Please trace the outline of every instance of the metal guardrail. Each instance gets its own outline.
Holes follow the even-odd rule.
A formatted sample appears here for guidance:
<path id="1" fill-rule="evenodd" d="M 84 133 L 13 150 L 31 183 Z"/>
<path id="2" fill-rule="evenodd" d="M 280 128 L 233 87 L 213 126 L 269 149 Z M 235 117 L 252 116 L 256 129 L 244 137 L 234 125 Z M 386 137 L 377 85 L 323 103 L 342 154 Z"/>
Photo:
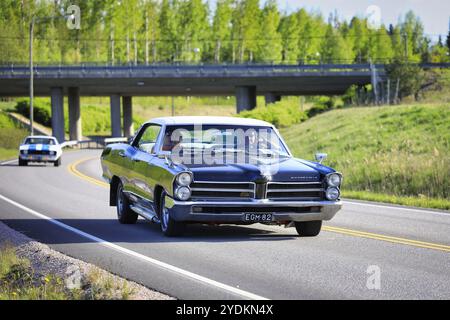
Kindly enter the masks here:
<path id="1" fill-rule="evenodd" d="M 61 147 L 64 148 L 69 147 L 73 148 L 86 149 L 102 149 L 107 145 L 112 143 L 127 142 L 129 138 L 123 137 L 118 137 L 116 138 L 98 138 L 90 140 L 72 141 L 68 141 L 61 143 Z"/>
<path id="2" fill-rule="evenodd" d="M 285 74 L 315 73 L 336 72 L 359 72 L 370 73 L 371 69 L 371 64 L 329 64 L 307 65 L 253 65 L 182 65 L 116 66 L 34 66 L 34 73 L 36 77 L 47 78 L 51 78 L 74 77 L 78 78 L 101 77 L 168 77 L 196 76 L 201 77 L 216 76 L 227 77 L 232 76 L 236 77 L 245 76 L 279 76 Z M 7 78 L 19 78 L 29 75 L 29 66 L 0 66 L 0 77 Z M 373 65 L 374 68 L 384 70 L 384 65 Z"/>

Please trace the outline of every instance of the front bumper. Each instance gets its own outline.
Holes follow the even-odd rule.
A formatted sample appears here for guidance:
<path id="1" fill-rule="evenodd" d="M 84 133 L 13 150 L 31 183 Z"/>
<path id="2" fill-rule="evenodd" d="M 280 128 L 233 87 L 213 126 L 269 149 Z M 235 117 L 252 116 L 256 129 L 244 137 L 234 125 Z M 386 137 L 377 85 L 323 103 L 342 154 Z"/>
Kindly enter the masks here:
<path id="1" fill-rule="evenodd" d="M 25 154 L 20 154 L 19 157 L 22 160 L 32 162 L 53 162 L 58 160 L 58 156 L 56 155 L 45 155 Z"/>
<path id="2" fill-rule="evenodd" d="M 228 201 L 179 201 L 168 198 L 166 201 L 166 207 L 168 207 L 172 218 L 177 221 L 196 222 L 227 223 L 246 223 L 245 216 L 248 213 L 271 213 L 273 217 L 272 223 L 283 223 L 295 221 L 303 221 L 330 220 L 342 207 L 342 201 L 273 201 L 266 199 L 234 202 Z"/>

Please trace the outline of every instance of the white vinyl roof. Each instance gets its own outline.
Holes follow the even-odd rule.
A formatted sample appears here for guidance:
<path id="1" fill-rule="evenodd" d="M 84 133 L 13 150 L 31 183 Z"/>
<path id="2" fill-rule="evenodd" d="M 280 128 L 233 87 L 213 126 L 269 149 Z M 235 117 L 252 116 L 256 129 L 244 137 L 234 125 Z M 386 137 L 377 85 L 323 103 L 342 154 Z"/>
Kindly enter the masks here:
<path id="1" fill-rule="evenodd" d="M 203 116 L 178 116 L 174 117 L 163 117 L 151 119 L 146 123 L 154 123 L 162 125 L 192 125 L 196 124 L 211 125 L 227 125 L 250 126 L 262 126 L 273 127 L 273 125 L 267 122 L 261 120 L 245 118 L 235 117 L 225 117 Z"/>

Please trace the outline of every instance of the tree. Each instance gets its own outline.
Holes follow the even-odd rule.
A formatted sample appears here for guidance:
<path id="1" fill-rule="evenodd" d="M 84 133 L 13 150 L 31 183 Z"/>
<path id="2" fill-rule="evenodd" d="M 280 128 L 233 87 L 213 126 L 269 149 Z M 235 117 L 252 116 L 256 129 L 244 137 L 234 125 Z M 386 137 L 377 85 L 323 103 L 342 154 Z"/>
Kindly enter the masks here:
<path id="1" fill-rule="evenodd" d="M 282 59 L 282 38 L 278 30 L 280 22 L 280 15 L 278 11 L 277 4 L 275 0 L 268 0 L 265 5 L 262 12 L 260 34 L 258 35 L 260 40 L 259 43 L 259 47 L 258 60 L 265 62 L 279 63 Z"/>
<path id="2" fill-rule="evenodd" d="M 357 63 L 366 62 L 369 60 L 369 31 L 367 27 L 367 23 L 366 19 L 361 19 L 357 17 L 353 17 L 350 23 L 349 33 L 348 37 L 352 46 L 352 50 Z"/>
<path id="3" fill-rule="evenodd" d="M 299 54 L 299 48 L 298 44 L 300 31 L 297 18 L 295 14 L 292 14 L 281 18 L 279 29 L 282 39 L 282 58 L 284 62 L 289 63 L 293 62 L 297 62 Z"/>
<path id="4" fill-rule="evenodd" d="M 232 35 L 233 43 L 236 47 L 233 51 L 237 50 L 237 60 L 241 63 L 245 61 L 253 61 L 254 54 L 257 50 L 258 39 L 260 24 L 261 11 L 259 7 L 259 0 L 237 0 L 233 15 L 232 23 L 233 23 Z"/>
<path id="5" fill-rule="evenodd" d="M 206 39 L 207 32 L 209 28 L 208 23 L 208 10 L 205 4 L 200 0 L 187 0 L 183 2 L 180 2 L 178 10 L 179 21 L 178 28 L 182 41 L 181 52 L 181 61 L 200 61 L 205 48 L 206 48 L 204 39 Z"/>
<path id="6" fill-rule="evenodd" d="M 229 49 L 230 45 L 231 33 L 232 5 L 232 0 L 218 0 L 216 5 L 216 9 L 215 14 L 213 20 L 213 38 L 215 43 L 214 52 L 214 60 L 216 63 L 221 62 L 223 56 L 222 52 Z M 224 47 L 224 42 L 225 44 L 225 50 Z"/>
<path id="7" fill-rule="evenodd" d="M 322 62 L 327 63 L 347 63 L 351 60 L 352 52 L 350 47 L 340 33 L 336 30 L 335 30 L 331 24 L 329 24 L 324 38 L 322 43 L 321 52 L 320 51 Z"/>
<path id="8" fill-rule="evenodd" d="M 395 80 L 395 81 L 399 80 L 399 95 L 400 99 L 414 94 L 415 99 L 418 100 L 420 90 L 425 78 L 424 71 L 418 66 L 407 62 L 403 60 L 395 60 L 393 64 L 392 64 L 387 67 L 387 73 L 389 78 Z"/>

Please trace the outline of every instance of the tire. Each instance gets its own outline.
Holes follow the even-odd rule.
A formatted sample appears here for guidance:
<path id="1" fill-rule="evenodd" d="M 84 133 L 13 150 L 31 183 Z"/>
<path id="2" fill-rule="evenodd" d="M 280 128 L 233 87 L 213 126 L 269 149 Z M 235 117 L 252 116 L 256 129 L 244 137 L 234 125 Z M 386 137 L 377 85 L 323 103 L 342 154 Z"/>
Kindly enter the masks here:
<path id="1" fill-rule="evenodd" d="M 182 235 L 185 231 L 186 223 L 173 220 L 170 216 L 169 211 L 165 207 L 165 202 L 166 192 L 162 191 L 159 198 L 158 207 L 158 216 L 160 220 L 161 229 L 164 235 L 168 237 L 173 237 Z"/>
<path id="2" fill-rule="evenodd" d="M 125 194 L 123 192 L 123 187 L 122 183 L 119 182 L 119 184 L 117 188 L 117 193 L 116 202 L 118 221 L 122 224 L 135 224 L 138 218 L 138 214 L 131 210 L 129 201 Z"/>
<path id="3" fill-rule="evenodd" d="M 54 162 L 54 166 L 57 167 L 61 165 L 61 158 L 62 157 L 58 158 L 59 159 Z"/>
<path id="4" fill-rule="evenodd" d="M 320 232 L 321 231 L 322 221 L 308 221 L 306 222 L 295 222 L 295 227 L 300 237 L 313 237 L 317 236 Z"/>
<path id="5" fill-rule="evenodd" d="M 28 164 L 29 163 L 25 160 L 23 160 L 19 158 L 18 161 L 18 165 L 21 166 L 27 166 Z"/>

